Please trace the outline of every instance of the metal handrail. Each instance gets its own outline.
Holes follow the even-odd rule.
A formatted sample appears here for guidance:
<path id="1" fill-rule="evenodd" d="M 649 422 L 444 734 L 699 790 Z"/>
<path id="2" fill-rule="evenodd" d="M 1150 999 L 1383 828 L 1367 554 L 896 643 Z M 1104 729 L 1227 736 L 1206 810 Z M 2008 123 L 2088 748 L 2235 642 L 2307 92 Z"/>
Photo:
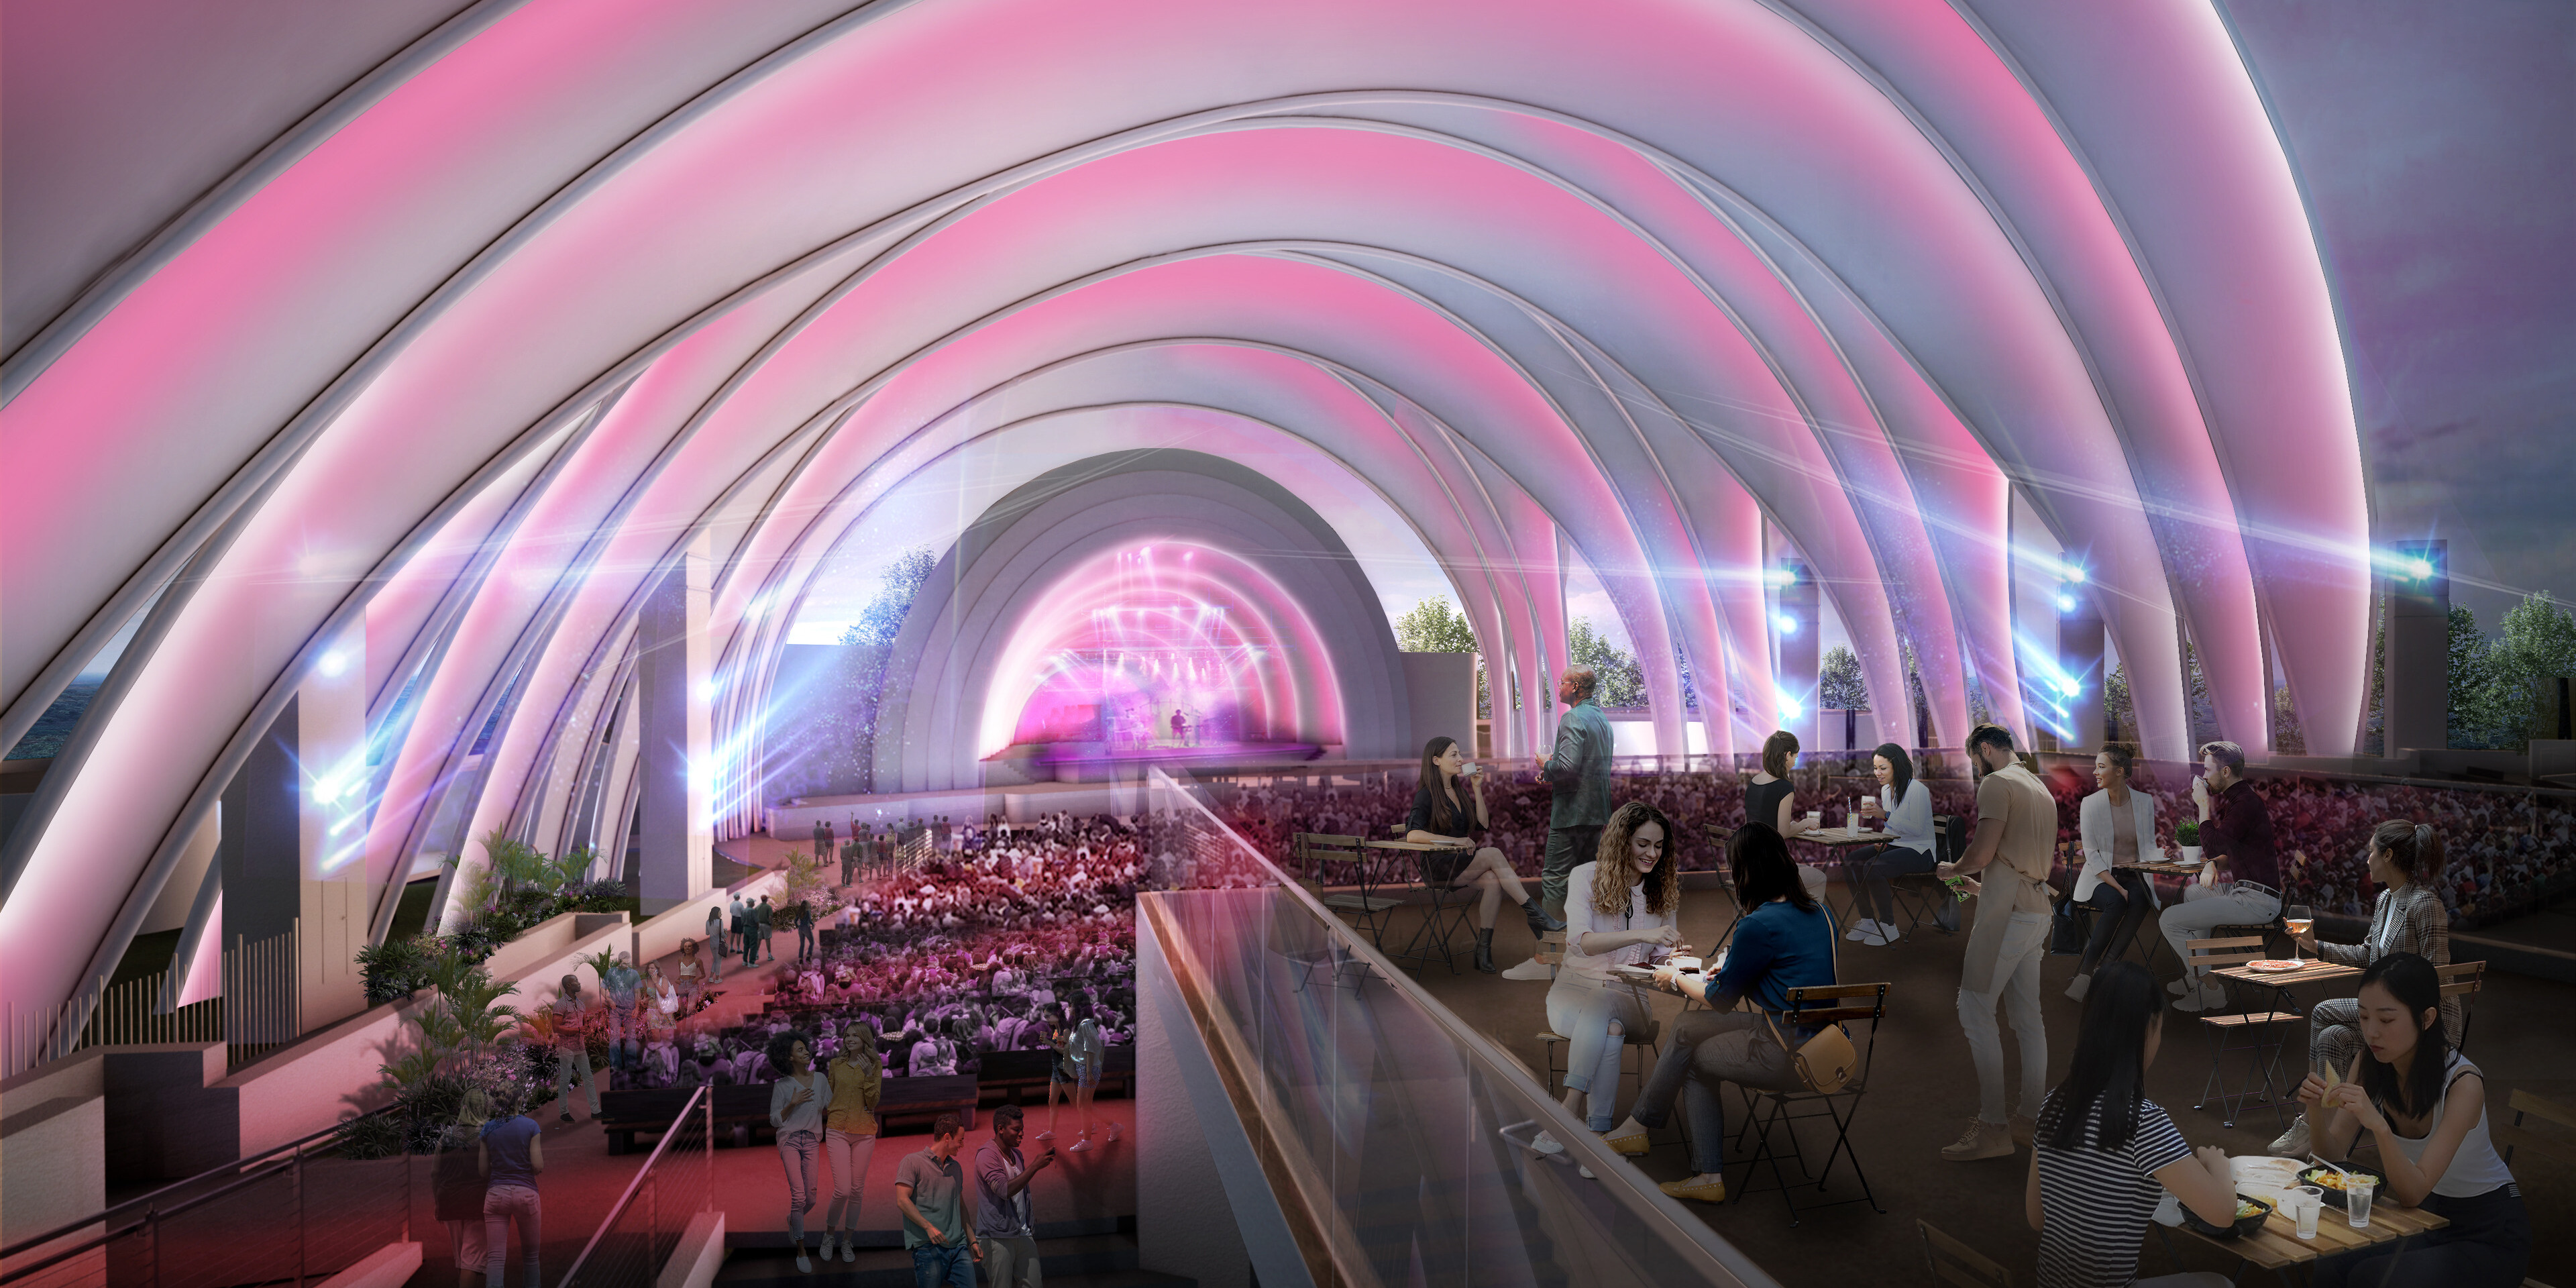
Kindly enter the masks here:
<path id="1" fill-rule="evenodd" d="M 274 1174 L 275 1167 L 292 1165 L 292 1156 L 315 1141 L 338 1134 L 350 1124 L 401 1109 L 400 1103 L 374 1109 L 297 1139 L 240 1158 L 108 1206 L 88 1216 L 0 1247 L 0 1259 L 12 1256 L 109 1219 L 123 1211 L 140 1207 L 143 1215 L 62 1255 L 80 1252 L 128 1233 L 155 1217 L 177 1215 L 237 1189 L 242 1184 Z M 247 1173 L 264 1167 L 270 1169 L 164 1208 L 153 1206 L 155 1200 L 174 1191 L 229 1173 Z M 13 1268 L 13 1278 L 42 1267 Z"/>
<path id="2" fill-rule="evenodd" d="M 616 1223 L 631 1206 L 646 1181 L 680 1131 L 681 1126 L 702 1100 L 706 1100 L 711 1114 L 710 1085 L 702 1084 L 693 1090 L 690 1098 L 665 1130 L 627 1188 L 603 1218 L 599 1225 L 559 1282 L 564 1285 L 573 1284 L 584 1265 Z M 711 1150 L 713 1141 L 711 1122 L 708 1145 Z"/>
<path id="3" fill-rule="evenodd" d="M 1675 1198 L 1643 1189 L 1630 1179 L 1624 1158 L 1611 1151 L 1514 1058 L 1479 1031 L 1465 1023 L 1324 906 L 1316 898 L 1158 766 L 1148 766 L 1148 780 L 1172 792 L 1273 880 L 1279 893 L 1301 906 L 1352 958 L 1362 961 L 1445 1032 L 1482 1067 L 1486 1077 L 1514 1084 L 1547 1115 L 1545 1126 L 1571 1157 L 1577 1154 L 1621 1206 L 1648 1223 L 1668 1228 L 1677 1243 L 1704 1256 L 1704 1269 L 1743 1284 L 1777 1288 L 1776 1281 L 1704 1222 L 1693 1217 Z"/>

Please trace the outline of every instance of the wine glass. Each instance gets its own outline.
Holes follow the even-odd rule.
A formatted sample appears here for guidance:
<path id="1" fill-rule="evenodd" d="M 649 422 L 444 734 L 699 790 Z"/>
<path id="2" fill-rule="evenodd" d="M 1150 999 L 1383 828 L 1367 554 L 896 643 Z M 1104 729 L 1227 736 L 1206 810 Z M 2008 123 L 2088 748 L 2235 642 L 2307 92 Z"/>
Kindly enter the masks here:
<path id="1" fill-rule="evenodd" d="M 2313 913 L 2310 905 L 2289 905 L 2285 911 L 2285 924 L 2292 938 L 2294 963 L 2300 960 L 2298 938 L 2310 932 L 2313 925 Z"/>

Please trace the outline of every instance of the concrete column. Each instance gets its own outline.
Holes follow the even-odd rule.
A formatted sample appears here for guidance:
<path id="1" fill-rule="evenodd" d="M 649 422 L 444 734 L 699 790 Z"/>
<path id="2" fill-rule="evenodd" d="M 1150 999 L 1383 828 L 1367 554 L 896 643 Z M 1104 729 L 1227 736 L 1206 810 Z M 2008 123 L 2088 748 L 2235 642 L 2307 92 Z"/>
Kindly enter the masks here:
<path id="1" fill-rule="evenodd" d="M 672 561 L 640 611 L 636 668 L 639 800 L 641 816 L 640 895 L 646 917 L 684 902 L 712 888 L 712 765 L 708 685 L 712 671 L 712 649 L 708 636 L 710 565 L 708 537 L 701 533 Z"/>
<path id="2" fill-rule="evenodd" d="M 294 980 L 264 981 L 258 973 L 233 983 L 276 995 L 243 1000 L 243 1014 L 261 1017 L 262 1032 L 239 1034 L 252 1040 L 285 1040 L 364 1009 L 363 980 L 354 955 L 366 942 L 371 907 L 363 857 L 366 766 L 364 630 L 355 626 L 331 643 L 227 789 L 219 815 L 216 850 L 224 878 L 219 943 L 227 951 L 294 933 Z"/>
<path id="3" fill-rule="evenodd" d="M 1812 571 L 1800 558 L 1781 561 L 1789 580 L 1778 589 L 1773 630 L 1778 653 L 1777 684 L 1782 694 L 1797 704 L 1796 714 L 1780 711 L 1780 726 L 1798 737 L 1802 750 L 1821 747 L 1818 722 L 1820 617 L 1818 591 Z"/>
<path id="4" fill-rule="evenodd" d="M 2447 748 L 2448 684 L 2448 615 L 2450 607 L 2446 540 L 2399 542 L 2394 545 L 2397 567 L 2389 576 L 2385 680 L 2386 750 L 2391 756 L 2415 748 Z"/>
<path id="5" fill-rule="evenodd" d="M 2065 712 L 2060 743 L 2062 751 L 2098 750 L 2104 741 L 2105 725 L 2104 683 L 2106 676 L 2104 623 L 2091 597 L 2064 589 L 2058 601 L 2058 660 L 2061 673 L 2078 687 L 2073 695 L 2053 695 L 2053 705 Z"/>

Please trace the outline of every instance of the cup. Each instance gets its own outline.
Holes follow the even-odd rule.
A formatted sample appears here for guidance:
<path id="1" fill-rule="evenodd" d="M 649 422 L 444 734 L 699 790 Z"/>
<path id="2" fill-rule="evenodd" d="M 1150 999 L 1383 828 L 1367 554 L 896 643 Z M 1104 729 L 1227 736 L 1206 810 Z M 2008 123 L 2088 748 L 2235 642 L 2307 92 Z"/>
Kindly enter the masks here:
<path id="1" fill-rule="evenodd" d="M 2321 1187 L 2308 1186 L 2294 1188 L 2284 1192 L 2283 1197 L 2295 1204 L 2296 1236 L 2303 1240 L 2315 1239 L 2322 1200 Z"/>
<path id="2" fill-rule="evenodd" d="M 2366 1174 L 2354 1173 L 2346 1179 L 2345 1202 L 2349 1225 L 2355 1229 L 2367 1229 L 2370 1225 L 2370 1214 L 2376 1182 Z"/>

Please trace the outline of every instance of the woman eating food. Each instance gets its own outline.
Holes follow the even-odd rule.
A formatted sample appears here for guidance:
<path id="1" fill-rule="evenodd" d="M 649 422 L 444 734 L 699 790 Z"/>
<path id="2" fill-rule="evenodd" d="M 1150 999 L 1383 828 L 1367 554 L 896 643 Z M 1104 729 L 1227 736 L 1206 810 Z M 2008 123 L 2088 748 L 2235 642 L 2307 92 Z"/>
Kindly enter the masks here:
<path id="1" fill-rule="evenodd" d="M 1583 1115 L 1594 1132 L 1611 1129 L 1626 1031 L 1647 1024 L 1649 1017 L 1638 991 L 1617 979 L 1616 969 L 1687 951 L 1677 932 L 1680 871 L 1667 818 L 1651 804 L 1631 800 L 1614 811 L 1602 834 L 1594 861 L 1575 867 L 1569 876 L 1565 958 L 1544 1003 L 1550 1028 L 1567 1039 L 1569 1050 L 1563 1102 L 1568 1111 Z M 1542 1153 L 1562 1152 L 1562 1144 L 1543 1131 L 1533 1143 Z"/>
<path id="2" fill-rule="evenodd" d="M 2138 1255 L 2155 1209 L 2166 1191 L 2206 1224 L 2224 1227 L 2238 1218 L 2239 1202 L 2226 1152 L 2212 1145 L 2193 1150 L 2163 1109 L 2144 1094 L 2144 1074 L 2160 1049 L 2164 995 L 2146 968 L 2122 959 L 2098 968 L 2087 992 L 2076 1048 L 2067 1078 L 2051 1091 L 2038 1113 L 2025 1197 L 2026 1219 L 2041 1235 L 2037 1280 L 2043 1288 L 2219 1288 L 2229 1281 L 2207 1271 L 2136 1279 Z"/>
<path id="3" fill-rule="evenodd" d="M 2386 1199 L 2444 1217 L 2450 1224 L 2424 1234 L 2317 1262 L 2315 1288 L 2517 1288 L 2525 1279 L 2532 1237 L 2529 1216 L 2514 1179 L 2490 1140 L 2483 1074 L 2452 1048 L 2441 1019 L 2439 975 L 2430 960 L 2412 953 L 2392 953 L 2372 961 L 2357 987 L 2357 1025 L 2365 1050 L 2342 1075 L 2309 1074 L 2298 1090 L 2321 1158 L 2345 1159 L 2362 1131 L 2376 1141 Z"/>

